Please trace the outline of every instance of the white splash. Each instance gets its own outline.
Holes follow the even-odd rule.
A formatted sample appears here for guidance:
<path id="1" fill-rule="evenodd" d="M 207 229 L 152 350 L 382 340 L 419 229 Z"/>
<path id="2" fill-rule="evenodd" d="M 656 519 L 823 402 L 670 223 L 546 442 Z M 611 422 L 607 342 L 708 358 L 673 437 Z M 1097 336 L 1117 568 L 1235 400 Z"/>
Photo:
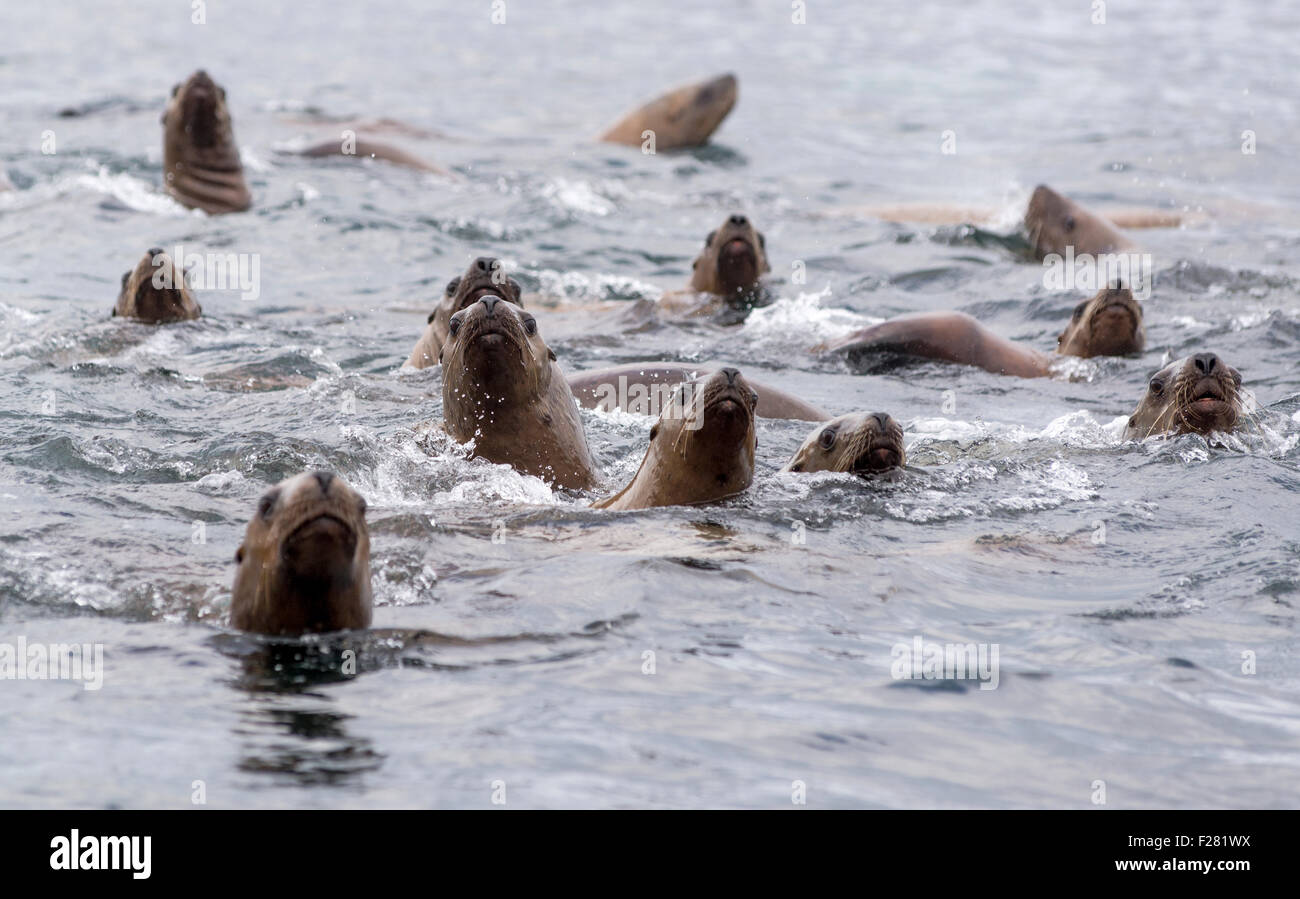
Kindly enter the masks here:
<path id="1" fill-rule="evenodd" d="M 840 308 L 823 306 L 821 301 L 832 294 L 828 286 L 819 292 L 802 292 L 791 298 L 783 297 L 772 304 L 752 311 L 745 321 L 741 332 L 744 339 L 758 346 L 771 345 L 806 348 L 811 345 L 846 335 L 851 332 L 883 320 Z"/>

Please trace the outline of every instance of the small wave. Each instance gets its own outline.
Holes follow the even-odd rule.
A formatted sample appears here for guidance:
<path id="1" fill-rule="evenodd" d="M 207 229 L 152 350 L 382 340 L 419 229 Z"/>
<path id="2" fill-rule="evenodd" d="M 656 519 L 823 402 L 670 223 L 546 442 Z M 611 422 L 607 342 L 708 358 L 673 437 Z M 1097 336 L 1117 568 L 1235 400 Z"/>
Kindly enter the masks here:
<path id="1" fill-rule="evenodd" d="M 843 308 L 823 306 L 822 301 L 832 294 L 829 286 L 817 293 L 802 292 L 794 297 L 781 297 L 775 303 L 752 311 L 742 327 L 742 337 L 760 347 L 787 347 L 805 350 L 811 345 L 839 337 L 880 321 Z"/>
<path id="2" fill-rule="evenodd" d="M 642 299 L 653 301 L 659 298 L 664 291 L 658 286 L 630 277 L 605 273 L 585 274 L 578 272 L 561 272 L 550 268 L 534 273 L 540 284 L 540 292 L 547 297 L 558 297 L 567 302 L 598 302 L 616 300 L 635 300 Z"/>
<path id="3" fill-rule="evenodd" d="M 585 180 L 573 181 L 563 178 L 555 178 L 538 188 L 538 195 L 547 200 L 561 210 L 604 217 L 611 214 L 617 210 L 615 203 Z"/>
<path id="4" fill-rule="evenodd" d="M 205 215 L 199 210 L 191 210 L 184 207 L 156 186 L 127 173 L 113 173 L 101 166 L 95 174 L 78 175 L 60 182 L 56 186 L 56 194 L 62 194 L 73 188 L 82 189 L 111 197 L 132 210 L 176 217 L 192 215 Z"/>

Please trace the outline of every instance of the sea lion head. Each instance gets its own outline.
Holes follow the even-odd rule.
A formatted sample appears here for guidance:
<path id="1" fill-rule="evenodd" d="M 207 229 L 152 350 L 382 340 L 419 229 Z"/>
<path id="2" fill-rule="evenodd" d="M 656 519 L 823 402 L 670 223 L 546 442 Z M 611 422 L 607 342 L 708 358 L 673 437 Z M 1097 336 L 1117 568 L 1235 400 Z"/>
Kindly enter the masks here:
<path id="1" fill-rule="evenodd" d="M 1095 296 L 1078 304 L 1074 309 L 1071 320 L 1058 338 L 1058 353 L 1086 358 L 1098 356 L 1119 356 L 1141 352 L 1145 346 L 1142 306 L 1127 287 L 1114 287 L 1101 290 Z"/>
<path id="2" fill-rule="evenodd" d="M 765 246 L 765 239 L 743 214 L 733 213 L 720 226 L 706 236 L 704 248 L 693 264 L 692 289 L 722 296 L 730 303 L 743 305 L 754 292 L 762 275 L 770 271 Z"/>
<path id="3" fill-rule="evenodd" d="M 859 413 L 842 415 L 820 426 L 812 432 L 791 459 L 784 470 L 794 472 L 836 471 L 866 475 L 903 467 L 906 463 L 902 427 L 887 413 Z"/>
<path id="4" fill-rule="evenodd" d="M 150 248 L 132 270 L 124 273 L 121 280 L 121 288 L 112 315 L 136 319 L 144 322 L 159 323 L 196 319 L 201 316 L 201 308 L 188 289 L 184 272 L 171 256 L 160 248 Z"/>
<path id="5" fill-rule="evenodd" d="M 1030 243 L 1040 257 L 1058 248 L 1074 244 L 1073 236 L 1079 227 L 1076 204 L 1045 185 L 1038 185 L 1033 192 L 1027 206 L 1024 222 Z"/>
<path id="6" fill-rule="evenodd" d="M 444 289 L 444 294 L 437 307 L 429 316 L 427 322 L 435 326 L 440 343 L 446 343 L 450 316 L 472 305 L 484 296 L 498 296 L 522 308 L 522 290 L 516 281 L 506 276 L 500 260 L 490 256 L 481 256 L 470 263 L 464 273 L 451 279 Z"/>
<path id="7" fill-rule="evenodd" d="M 496 409 L 514 405 L 532 403 L 548 389 L 555 355 L 542 339 L 534 316 L 513 303 L 488 293 L 452 316 L 448 322 L 448 338 L 441 348 L 439 360 L 443 366 L 444 417 L 448 421 L 489 416 Z"/>
<path id="8" fill-rule="evenodd" d="M 365 520 L 366 502 L 341 479 L 326 471 L 314 471 L 287 479 L 265 493 L 248 525 L 244 541 L 234 557 L 238 566 L 233 589 L 231 622 L 234 627 L 265 634 L 288 635 L 369 627 L 372 605 L 369 563 L 369 539 Z"/>
<path id="9" fill-rule="evenodd" d="M 720 125 L 735 105 L 738 94 L 738 81 L 734 75 L 728 73 L 699 83 L 684 90 L 678 113 L 673 120 L 682 127 L 683 132 L 692 135 L 709 135 Z"/>
<path id="10" fill-rule="evenodd" d="M 1127 424 L 1126 437 L 1141 439 L 1155 434 L 1229 432 L 1236 426 L 1242 414 L 1243 402 L 1242 379 L 1240 373 L 1211 352 L 1200 352 L 1169 364 L 1150 379 L 1147 390 Z"/>
<path id="11" fill-rule="evenodd" d="M 161 120 L 164 127 L 164 176 L 166 189 L 179 201 L 190 208 L 200 208 L 212 213 L 239 211 L 252 204 L 245 182 L 224 88 L 214 82 L 204 70 L 198 70 L 184 81 L 175 85 Z"/>
<path id="12" fill-rule="evenodd" d="M 231 118 L 226 103 L 226 94 L 224 88 L 214 82 L 204 70 L 198 70 L 184 81 L 173 86 L 172 93 L 162 119 L 169 132 L 175 131 L 184 134 L 192 146 L 203 149 L 215 147 L 230 139 L 233 133 Z"/>
<path id="13" fill-rule="evenodd" d="M 667 407 L 650 432 L 649 446 L 635 477 L 622 492 L 596 505 L 624 510 L 659 506 L 697 504 L 719 500 L 745 490 L 752 483 L 756 442 L 754 411 L 759 397 L 737 369 L 725 367 L 708 376 L 678 386 L 673 392 Z"/>
<path id="14" fill-rule="evenodd" d="M 1044 185 L 1039 185 L 1034 191 L 1027 206 L 1024 222 L 1028 240 L 1036 257 L 1040 259 L 1052 254 L 1066 255 L 1068 248 L 1073 247 L 1076 255 L 1089 254 L 1095 256 L 1131 249 L 1131 244 L 1111 223 Z"/>

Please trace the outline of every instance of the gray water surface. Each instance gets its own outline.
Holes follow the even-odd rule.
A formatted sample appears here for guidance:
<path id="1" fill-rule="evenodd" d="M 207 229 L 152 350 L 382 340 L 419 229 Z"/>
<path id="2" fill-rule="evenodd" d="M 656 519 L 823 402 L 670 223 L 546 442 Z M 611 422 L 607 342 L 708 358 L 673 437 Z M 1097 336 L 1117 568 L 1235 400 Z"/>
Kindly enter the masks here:
<path id="1" fill-rule="evenodd" d="M 0 14 L 0 166 L 18 189 L 0 197 L 0 643 L 100 643 L 105 652 L 102 690 L 67 681 L 0 680 L 0 805 L 22 807 L 189 807 L 198 780 L 214 807 L 490 807 L 502 781 L 508 807 L 789 807 L 801 782 L 810 807 L 1092 807 L 1102 780 L 1108 808 L 1300 806 L 1300 664 L 1295 606 L 1300 588 L 1300 177 L 1291 163 L 1300 126 L 1294 75 L 1298 12 L 1290 3 L 1112 2 L 1101 26 L 1082 2 L 816 3 L 796 26 L 787 2 L 508 3 L 506 24 L 491 24 L 491 4 L 402 2 L 318 7 L 221 0 L 194 26 L 188 3 L 6 4 Z M 722 360 L 834 411 L 887 410 L 905 425 L 911 469 L 888 482 L 777 473 L 811 425 L 761 420 L 756 482 L 746 494 L 715 506 L 614 514 L 587 507 L 636 471 L 652 419 L 584 412 L 587 435 L 606 481 L 594 495 L 570 494 L 479 460 L 416 427 L 441 418 L 440 372 L 399 370 L 445 282 L 479 254 L 497 255 L 540 303 L 539 326 L 567 371 L 643 359 Z M 937 363 L 882 365 L 866 373 L 810 352 L 817 343 L 893 314 L 960 308 L 1007 336 L 1047 351 L 1083 293 L 1046 290 L 1042 270 L 985 233 L 955 226 L 886 224 L 867 212 L 874 204 L 941 203 L 999 209 L 1010 231 L 1032 187 L 1042 181 L 1091 206 L 1182 210 L 1188 227 L 1134 233 L 1157 267 L 1142 357 L 1076 362 L 1056 377 L 1028 381 Z M 376 631 L 353 639 L 360 672 L 341 679 L 330 644 L 276 650 L 226 627 L 234 553 L 260 493 L 279 479 L 316 466 L 336 470 L 369 500 Z M 160 190 L 161 112 L 172 85 L 202 65 L 226 88 L 255 204 L 249 213 L 214 217 L 181 209 Z M 736 327 L 703 321 L 620 326 L 608 307 L 684 286 L 703 237 L 733 211 L 745 211 L 766 235 L 777 301 Z M 1261 409 L 1246 435 L 1122 443 L 1117 428 L 1164 360 L 1211 348 L 1241 370 Z M 160 328 L 108 320 L 121 276 L 150 245 L 258 255 L 261 296 L 201 290 L 202 320 Z M 653 156 L 591 140 L 624 110 L 670 86 L 725 71 L 738 74 L 741 100 L 707 148 Z M 334 137 L 347 116 L 390 117 L 433 134 L 383 137 L 456 173 L 444 180 L 380 163 L 284 157 L 277 148 Z M 998 644 L 999 681 L 894 679 L 894 646 L 924 643 Z"/>

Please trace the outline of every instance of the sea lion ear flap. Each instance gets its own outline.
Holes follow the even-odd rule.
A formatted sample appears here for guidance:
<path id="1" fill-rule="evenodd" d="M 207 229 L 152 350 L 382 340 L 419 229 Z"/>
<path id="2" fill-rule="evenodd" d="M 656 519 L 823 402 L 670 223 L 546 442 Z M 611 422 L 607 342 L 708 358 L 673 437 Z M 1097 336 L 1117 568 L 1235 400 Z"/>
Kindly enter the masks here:
<path id="1" fill-rule="evenodd" d="M 236 551 L 234 559 L 237 565 L 242 563 L 244 556 L 244 548 L 242 544 Z"/>
<path id="2" fill-rule="evenodd" d="M 548 347 L 548 355 L 551 361 L 558 361 L 556 355 L 553 350 Z"/>
<path id="3" fill-rule="evenodd" d="M 426 324 L 431 324 L 434 320 L 437 314 L 437 310 L 436 309 L 429 314 L 426 320 Z"/>

